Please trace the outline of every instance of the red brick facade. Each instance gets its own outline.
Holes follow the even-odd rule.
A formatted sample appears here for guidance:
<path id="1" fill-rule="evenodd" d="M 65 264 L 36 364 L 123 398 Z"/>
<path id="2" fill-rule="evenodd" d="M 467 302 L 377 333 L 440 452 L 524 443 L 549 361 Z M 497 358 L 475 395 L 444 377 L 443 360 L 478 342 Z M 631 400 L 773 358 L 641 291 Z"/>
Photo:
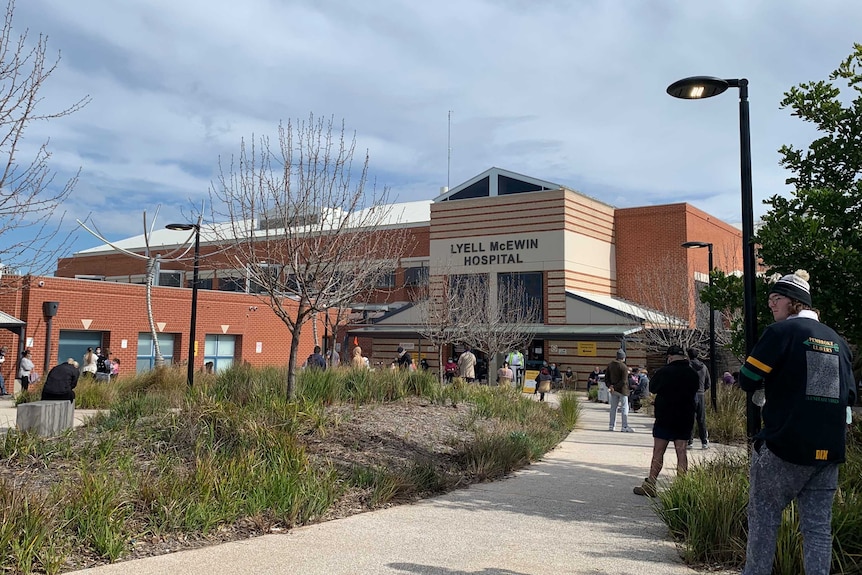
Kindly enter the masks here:
<path id="1" fill-rule="evenodd" d="M 51 326 L 51 350 L 48 364 L 50 368 L 66 358 L 57 357 L 60 330 L 102 332 L 103 345 L 121 360 L 122 369 L 129 374 L 136 365 L 138 334 L 150 332 L 147 316 L 145 286 L 108 282 L 45 277 L 21 278 L 4 277 L 0 297 L 0 310 L 26 322 L 26 338 L 33 338 L 32 359 L 39 374 L 44 373 L 47 322 L 43 314 L 42 302 L 56 301 L 60 304 Z M 205 290 L 198 290 L 198 301 L 196 336 L 198 347 L 195 369 L 202 367 L 205 336 L 209 334 L 237 335 L 236 361 L 246 361 L 253 365 L 287 365 L 291 338 L 287 328 L 265 302 L 253 295 Z M 179 362 L 188 358 L 191 289 L 153 287 L 154 318 L 162 333 L 175 334 L 174 361 Z M 7 361 L 1 366 L 7 389 L 12 390 L 19 339 L 9 331 L 1 330 L 0 344 L 8 348 Z M 311 324 L 305 324 L 302 332 L 298 360 L 303 361 L 311 353 L 314 344 Z M 322 320 L 319 326 L 319 335 L 324 336 Z"/>

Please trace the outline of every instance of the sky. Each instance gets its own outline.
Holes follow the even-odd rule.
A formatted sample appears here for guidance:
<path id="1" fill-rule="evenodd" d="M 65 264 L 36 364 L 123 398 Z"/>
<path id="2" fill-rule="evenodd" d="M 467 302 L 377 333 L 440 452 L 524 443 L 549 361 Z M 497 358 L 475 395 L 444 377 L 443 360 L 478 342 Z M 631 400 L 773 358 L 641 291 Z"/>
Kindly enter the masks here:
<path id="1" fill-rule="evenodd" d="M 40 110 L 56 112 L 87 96 L 91 103 L 71 116 L 30 125 L 18 159 L 25 162 L 29 150 L 49 139 L 50 165 L 61 183 L 80 169 L 79 183 L 55 217 L 65 213 L 63 228 L 76 234 L 61 247 L 66 254 L 102 244 L 73 222 L 90 218 L 110 241 L 143 233 L 142 211 L 152 215 L 159 205 L 158 225 L 187 220 L 190 209 L 205 202 L 222 163 L 238 153 L 242 139 L 275 135 L 280 121 L 332 117 L 356 135 L 358 155 L 370 154 L 370 177 L 396 201 L 430 199 L 493 166 L 557 183 L 619 207 L 687 202 L 730 223 L 740 223 L 739 91 L 732 89 L 719 97 L 696 101 L 673 99 L 664 90 L 676 79 L 696 75 L 749 79 L 753 186 L 755 219 L 767 211 L 762 201 L 775 194 L 790 195 L 777 149 L 786 144 L 805 147 L 817 136 L 813 128 L 779 107 L 784 93 L 799 83 L 825 79 L 862 39 L 862 3 L 857 0 L 783 1 L 599 0 L 375 0 L 371 3 L 341 0 L 17 0 L 14 29 L 48 36 L 48 54 L 62 59 L 41 93 Z M 12 239 L 0 235 L 0 248 Z"/>

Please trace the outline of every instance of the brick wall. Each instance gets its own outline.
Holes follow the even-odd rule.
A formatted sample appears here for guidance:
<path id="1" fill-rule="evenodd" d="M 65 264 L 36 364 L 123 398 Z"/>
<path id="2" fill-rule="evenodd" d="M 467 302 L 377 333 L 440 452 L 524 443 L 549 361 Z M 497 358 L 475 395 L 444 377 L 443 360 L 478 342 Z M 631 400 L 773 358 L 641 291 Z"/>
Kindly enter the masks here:
<path id="1" fill-rule="evenodd" d="M 145 286 L 63 278 L 40 277 L 26 278 L 19 285 L 16 278 L 4 277 L 0 295 L 0 310 L 26 322 L 26 338 L 33 338 L 32 357 L 38 373 L 43 374 L 47 324 L 42 311 L 42 302 L 55 301 L 60 303 L 57 315 L 52 319 L 50 367 L 66 359 L 57 357 L 60 330 L 77 330 L 103 332 L 104 345 L 120 360 L 125 372 L 134 369 L 136 362 L 138 333 L 150 331 L 147 316 Z M 194 363 L 197 369 L 203 364 L 204 342 L 206 334 L 238 335 L 235 361 L 246 361 L 253 365 L 287 365 L 291 338 L 286 326 L 273 312 L 266 302 L 252 295 L 204 290 L 198 290 L 196 337 L 199 351 Z M 153 311 L 156 325 L 163 324 L 162 333 L 176 334 L 174 356 L 176 362 L 188 359 L 189 345 L 188 335 L 191 307 L 191 290 L 182 288 L 153 287 Z M 10 390 L 17 358 L 18 338 L 9 331 L 0 330 L 0 345 L 5 345 L 9 351 L 2 373 Z M 314 344 L 311 324 L 306 324 L 303 328 L 297 361 L 301 364 L 312 351 Z M 319 336 L 324 336 L 322 317 L 319 324 Z M 261 353 L 257 353 L 257 342 L 261 343 Z M 124 339 L 126 348 L 120 346 Z"/>

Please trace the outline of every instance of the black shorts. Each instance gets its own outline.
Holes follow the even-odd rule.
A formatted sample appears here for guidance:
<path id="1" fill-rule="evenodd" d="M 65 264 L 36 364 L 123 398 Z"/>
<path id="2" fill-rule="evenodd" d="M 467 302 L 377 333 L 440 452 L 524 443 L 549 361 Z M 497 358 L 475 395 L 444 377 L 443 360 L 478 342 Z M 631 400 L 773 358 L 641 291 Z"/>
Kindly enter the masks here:
<path id="1" fill-rule="evenodd" d="M 659 426 L 658 423 L 654 423 L 652 437 L 668 441 L 683 440 L 688 441 L 691 433 L 691 426 L 687 432 L 683 432 L 680 430 L 675 430 L 668 428 Z"/>

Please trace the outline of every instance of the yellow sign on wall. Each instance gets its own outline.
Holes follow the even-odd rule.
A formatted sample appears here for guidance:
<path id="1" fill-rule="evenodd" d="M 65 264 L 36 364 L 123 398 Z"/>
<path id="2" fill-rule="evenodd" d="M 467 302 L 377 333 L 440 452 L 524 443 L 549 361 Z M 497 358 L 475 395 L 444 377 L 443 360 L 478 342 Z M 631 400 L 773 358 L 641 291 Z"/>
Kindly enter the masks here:
<path id="1" fill-rule="evenodd" d="M 597 346 L 596 342 L 577 342 L 577 350 L 578 356 L 586 356 L 593 357 L 597 356 Z"/>

